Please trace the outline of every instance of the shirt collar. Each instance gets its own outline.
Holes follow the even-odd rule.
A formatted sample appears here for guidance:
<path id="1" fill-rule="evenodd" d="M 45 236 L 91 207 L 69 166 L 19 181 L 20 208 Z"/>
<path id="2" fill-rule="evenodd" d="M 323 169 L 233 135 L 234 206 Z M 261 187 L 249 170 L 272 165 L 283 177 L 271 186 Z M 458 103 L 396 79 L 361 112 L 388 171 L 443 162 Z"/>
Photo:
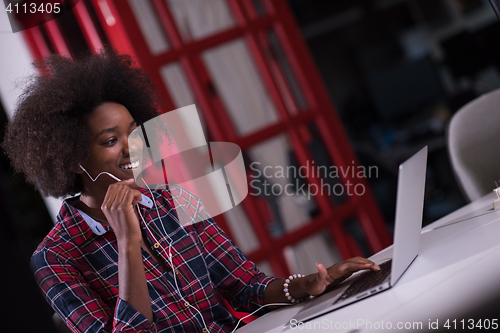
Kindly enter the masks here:
<path id="1" fill-rule="evenodd" d="M 109 227 L 103 225 L 87 214 L 79 209 L 77 209 L 78 211 L 89 227 L 96 235 L 102 235 L 108 231 Z M 151 209 L 153 205 L 153 203 L 152 199 L 145 195 L 141 193 L 142 196 L 142 200 L 138 203 L 141 205 L 149 209 Z"/>

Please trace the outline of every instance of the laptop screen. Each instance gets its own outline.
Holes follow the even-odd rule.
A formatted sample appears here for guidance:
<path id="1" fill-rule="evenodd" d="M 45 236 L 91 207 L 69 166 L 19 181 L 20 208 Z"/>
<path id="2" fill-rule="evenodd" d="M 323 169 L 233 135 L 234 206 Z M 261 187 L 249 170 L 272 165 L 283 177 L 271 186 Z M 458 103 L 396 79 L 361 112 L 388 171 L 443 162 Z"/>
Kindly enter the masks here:
<path id="1" fill-rule="evenodd" d="M 423 212 L 425 181 L 428 149 L 427 146 L 399 166 L 395 227 L 394 234 L 394 242 L 392 266 L 391 279 L 391 286 L 395 284 L 417 255 L 419 251 Z"/>

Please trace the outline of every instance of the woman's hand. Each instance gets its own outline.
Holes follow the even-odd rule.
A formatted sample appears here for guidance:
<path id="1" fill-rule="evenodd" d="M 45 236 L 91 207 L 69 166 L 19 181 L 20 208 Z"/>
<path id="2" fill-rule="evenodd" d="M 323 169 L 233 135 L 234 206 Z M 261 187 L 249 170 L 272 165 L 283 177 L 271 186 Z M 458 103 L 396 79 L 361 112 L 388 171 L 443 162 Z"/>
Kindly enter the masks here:
<path id="1" fill-rule="evenodd" d="M 108 188 L 105 197 L 101 206 L 102 211 L 106 217 L 108 222 L 115 233 L 118 243 L 128 242 L 135 243 L 141 243 L 142 235 L 140 228 L 140 224 L 134 208 L 142 198 L 141 193 L 137 190 L 132 188 L 135 184 L 133 179 L 129 179 L 112 184 Z"/>
<path id="2" fill-rule="evenodd" d="M 355 257 L 338 263 L 326 269 L 324 265 L 320 264 L 316 264 L 318 271 L 317 273 L 308 275 L 302 278 L 292 280 L 288 285 L 288 291 L 290 296 L 297 300 L 310 296 L 317 296 L 321 294 L 328 288 L 337 285 L 353 274 L 355 271 L 370 269 L 374 271 L 379 271 L 380 267 L 376 265 L 371 261 L 367 259 L 359 257 Z M 264 293 L 264 304 L 289 302 L 284 292 L 284 280 L 277 279 L 269 283 Z"/>
<path id="3" fill-rule="evenodd" d="M 133 188 L 135 184 L 133 179 L 129 179 L 112 184 L 109 186 L 102 204 L 101 208 L 113 230 L 117 238 L 119 255 L 118 256 L 118 262 L 119 298 L 125 301 L 142 314 L 148 319 L 149 323 L 153 323 L 153 314 L 147 286 L 147 281 L 145 275 L 141 246 L 142 235 L 139 221 L 134 207 L 142 198 L 141 192 Z"/>
<path id="4" fill-rule="evenodd" d="M 359 257 L 355 257 L 335 264 L 327 269 L 323 264 L 318 263 L 316 264 L 318 271 L 314 276 L 314 278 L 311 277 L 306 285 L 306 290 L 309 295 L 316 296 L 321 294 L 329 287 L 334 286 L 340 283 L 357 271 L 366 269 L 370 269 L 374 271 L 379 271 L 380 267 L 373 262 L 367 259 Z"/>

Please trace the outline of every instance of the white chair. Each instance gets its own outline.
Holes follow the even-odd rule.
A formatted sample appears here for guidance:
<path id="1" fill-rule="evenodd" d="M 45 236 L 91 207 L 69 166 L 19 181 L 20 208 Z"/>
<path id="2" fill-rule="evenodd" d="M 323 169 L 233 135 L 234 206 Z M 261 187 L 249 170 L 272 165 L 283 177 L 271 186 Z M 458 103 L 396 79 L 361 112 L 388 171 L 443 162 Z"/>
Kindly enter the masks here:
<path id="1" fill-rule="evenodd" d="M 495 187 L 494 181 L 500 181 L 500 89 L 482 95 L 470 102 L 457 111 L 450 121 L 448 132 L 448 148 L 455 175 L 466 197 L 471 201 L 475 200 L 492 191 Z"/>

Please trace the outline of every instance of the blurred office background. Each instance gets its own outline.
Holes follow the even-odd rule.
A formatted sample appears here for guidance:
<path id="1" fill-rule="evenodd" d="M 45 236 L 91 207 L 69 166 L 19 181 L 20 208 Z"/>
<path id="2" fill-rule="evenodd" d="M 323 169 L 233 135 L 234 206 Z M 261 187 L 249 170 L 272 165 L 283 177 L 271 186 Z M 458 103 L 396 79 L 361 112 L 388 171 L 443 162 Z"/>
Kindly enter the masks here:
<path id="1" fill-rule="evenodd" d="M 312 273 L 316 261 L 329 265 L 353 255 L 368 256 L 391 243 L 395 204 L 398 165 L 425 145 L 429 145 L 429 156 L 423 226 L 465 205 L 466 201 L 453 175 L 446 147 L 446 129 L 449 120 L 459 108 L 480 95 L 500 87 L 500 25 L 488 0 L 274 0 L 183 0 L 126 0 L 81 0 L 65 2 L 66 14 L 47 23 L 13 34 L 2 30 L 0 58 L 1 136 L 22 87 L 20 77 L 28 74 L 30 61 L 48 54 L 57 53 L 76 58 L 107 45 L 131 54 L 152 77 L 166 103 L 164 111 L 195 103 L 202 118 L 208 141 L 228 141 L 238 143 L 243 151 L 249 179 L 284 186 L 288 184 L 345 185 L 347 181 L 361 184 L 367 190 L 361 197 L 342 195 L 269 194 L 256 196 L 254 187 L 243 203 L 216 219 L 242 250 L 268 274 L 282 275 L 294 272 Z M 36 247 L 53 225 L 60 201 L 43 198 L 18 175 L 14 175 L 5 156 L 0 153 L 0 235 L 5 261 L 2 281 L 12 305 L 16 321 L 22 321 L 29 312 L 37 331 L 52 332 L 51 310 L 41 296 L 29 269 L 29 258 Z M 378 174 L 369 178 L 316 176 L 306 179 L 295 177 L 256 178 L 257 172 L 250 166 L 253 161 L 273 168 L 304 165 L 377 168 Z M 34 22 L 17 22 L 21 30 Z M 4 15 L 1 28 L 9 26 Z"/>

